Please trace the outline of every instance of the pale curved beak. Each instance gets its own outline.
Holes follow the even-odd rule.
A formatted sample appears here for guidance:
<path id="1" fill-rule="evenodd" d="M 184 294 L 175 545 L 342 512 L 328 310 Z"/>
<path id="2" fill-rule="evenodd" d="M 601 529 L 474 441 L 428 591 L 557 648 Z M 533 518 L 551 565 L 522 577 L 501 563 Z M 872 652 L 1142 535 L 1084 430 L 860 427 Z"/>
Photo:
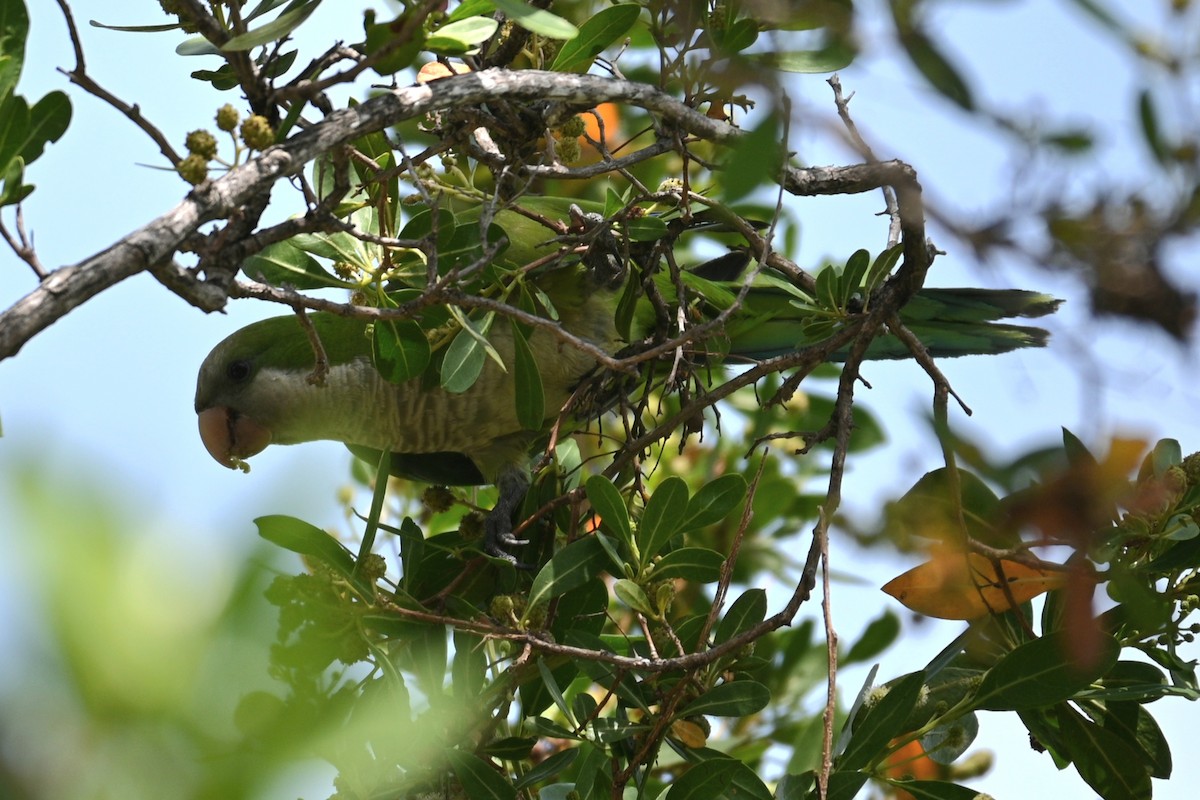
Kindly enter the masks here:
<path id="1" fill-rule="evenodd" d="M 198 416 L 199 432 L 205 448 L 214 459 L 227 468 L 249 471 L 242 459 L 248 458 L 264 450 L 271 442 L 271 432 L 250 418 L 239 414 L 226 406 L 215 406 L 200 412 Z"/>

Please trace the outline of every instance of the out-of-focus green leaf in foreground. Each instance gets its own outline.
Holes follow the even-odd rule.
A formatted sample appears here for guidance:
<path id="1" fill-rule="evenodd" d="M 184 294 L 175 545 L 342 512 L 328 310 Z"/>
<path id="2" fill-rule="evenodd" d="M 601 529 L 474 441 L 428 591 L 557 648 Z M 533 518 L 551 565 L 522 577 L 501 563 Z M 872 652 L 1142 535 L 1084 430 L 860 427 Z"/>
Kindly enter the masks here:
<path id="1" fill-rule="evenodd" d="M 0 473 L 5 523 L 0 529 L 5 589 L 0 594 L 0 618 L 4 625 L 5 662 L 0 670 L 0 796 L 22 798 L 245 798 L 278 796 L 284 784 L 295 790 L 297 758 L 319 752 L 320 725 L 305 732 L 270 724 L 270 704 L 244 702 L 273 689 L 266 674 L 267 655 L 276 630 L 273 610 L 261 595 L 271 576 L 261 567 L 266 558 L 250 559 L 198 533 L 143 519 L 98 481 L 49 474 L 30 460 L 7 460 L 18 467 Z"/>

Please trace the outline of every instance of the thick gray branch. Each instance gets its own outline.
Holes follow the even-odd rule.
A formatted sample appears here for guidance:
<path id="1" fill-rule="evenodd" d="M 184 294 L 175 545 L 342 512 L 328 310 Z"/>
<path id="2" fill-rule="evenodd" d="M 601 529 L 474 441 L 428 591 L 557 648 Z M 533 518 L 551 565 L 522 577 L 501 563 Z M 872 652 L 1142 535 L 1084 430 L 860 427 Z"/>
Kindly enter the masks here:
<path id="1" fill-rule="evenodd" d="M 215 180 L 198 186 L 175 208 L 97 254 L 77 264 L 54 270 L 32 291 L 0 315 L 0 361 L 17 353 L 33 336 L 96 294 L 141 271 L 154 270 L 168 285 L 208 311 L 222 307 L 224 298 L 171 261 L 181 244 L 205 223 L 231 216 L 242 205 L 280 179 L 298 173 L 310 160 L 362 136 L 431 112 L 499 100 L 562 104 L 564 116 L 573 108 L 593 106 L 603 102 L 620 102 L 642 107 L 683 132 L 714 142 L 730 142 L 741 134 L 734 126 L 705 116 L 649 85 L 595 76 L 493 69 L 394 90 L 377 96 L 353 108 L 343 109 Z M 799 194 L 833 194 L 874 189 L 896 177 L 915 186 L 909 167 L 890 163 L 843 168 L 789 169 L 784 179 L 787 190 Z M 922 234 L 905 245 L 924 247 Z M 912 218 L 916 228 L 923 230 L 920 214 Z M 186 285 L 189 280 L 195 281 L 190 293 Z"/>

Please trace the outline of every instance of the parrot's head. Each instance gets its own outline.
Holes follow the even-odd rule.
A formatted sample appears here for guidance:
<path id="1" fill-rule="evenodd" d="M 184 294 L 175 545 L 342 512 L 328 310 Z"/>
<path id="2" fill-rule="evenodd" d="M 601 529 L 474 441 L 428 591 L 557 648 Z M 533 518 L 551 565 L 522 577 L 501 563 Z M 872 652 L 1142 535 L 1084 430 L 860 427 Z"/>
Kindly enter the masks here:
<path id="1" fill-rule="evenodd" d="M 319 420 L 311 412 L 317 392 L 331 391 L 326 387 L 316 386 L 311 380 L 316 359 L 310 337 L 295 315 L 262 320 L 239 330 L 218 344 L 203 361 L 198 376 L 195 404 L 201 438 L 210 455 L 225 467 L 246 470 L 245 460 L 273 443 L 290 444 L 323 438 Z M 309 316 L 331 366 L 344 365 L 370 356 L 370 343 L 363 335 L 364 323 L 323 314 Z"/>

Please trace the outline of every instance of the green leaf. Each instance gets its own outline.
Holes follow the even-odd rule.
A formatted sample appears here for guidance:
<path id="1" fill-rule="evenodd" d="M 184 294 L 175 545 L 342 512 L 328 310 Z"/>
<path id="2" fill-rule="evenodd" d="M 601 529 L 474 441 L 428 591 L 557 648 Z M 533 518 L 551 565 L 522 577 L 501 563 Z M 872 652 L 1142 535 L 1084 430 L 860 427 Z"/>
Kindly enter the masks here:
<path id="1" fill-rule="evenodd" d="M 1007 654 L 985 674 L 975 696 L 975 706 L 980 709 L 997 711 L 1026 709 L 1052 705 L 1069 699 L 1093 682 L 1110 671 L 1117 661 L 1120 646 L 1112 636 L 1100 636 L 1100 649 L 1093 657 L 1094 664 L 1086 665 L 1073 663 L 1070 659 L 1069 639 L 1066 633 L 1059 631 L 1020 645 Z"/>
<path id="2" fill-rule="evenodd" d="M 514 353 L 514 377 L 517 418 L 522 427 L 528 430 L 540 430 L 545 422 L 545 399 L 543 385 L 537 361 L 524 335 L 514 319 L 512 325 Z"/>
<path id="3" fill-rule="evenodd" d="M 696 530 L 721 521 L 740 503 L 746 492 L 747 486 L 745 478 L 738 473 L 727 473 L 706 484 L 689 500 L 684 518 L 679 527 L 679 531 L 686 532 Z"/>
<path id="4" fill-rule="evenodd" d="M 566 43 L 559 52 L 551 66 L 551 71 L 586 73 L 599 53 L 625 35 L 636 22 L 642 6 L 632 3 L 624 3 L 602 9 L 586 20 L 578 30 L 578 35 Z"/>
<path id="5" fill-rule="evenodd" d="M 3 184 L 3 188 L 0 192 L 0 207 L 16 204 L 20 202 L 33 191 L 34 186 L 23 184 L 24 166 L 23 160 L 18 157 L 12 160 L 0 180 Z"/>
<path id="6" fill-rule="evenodd" d="M 431 348 L 425 333 L 418 323 L 410 319 L 383 319 L 375 321 L 373 328 L 373 362 L 376 368 L 389 382 L 400 383 L 418 377 L 425 370 L 431 359 Z"/>
<path id="7" fill-rule="evenodd" d="M 733 203 L 773 180 L 778 170 L 781 156 L 779 125 L 778 118 L 772 113 L 755 128 L 737 139 L 731 146 L 731 152 L 722 172 L 723 198 L 724 203 Z"/>
<path id="8" fill-rule="evenodd" d="M 634 241 L 647 242 L 657 241 L 665 237 L 669 231 L 667 224 L 660 216 L 641 216 L 629 220 L 624 223 L 624 229 L 630 240 Z"/>
<path id="9" fill-rule="evenodd" d="M 602 529 L 612 532 L 619 538 L 629 552 L 633 552 L 633 536 L 627 508 L 624 499 L 610 479 L 601 475 L 594 475 L 588 479 L 585 485 L 588 499 L 593 509 L 600 517 Z"/>
<path id="10" fill-rule="evenodd" d="M 226 52 L 243 51 L 281 39 L 287 36 L 306 20 L 320 4 L 321 0 L 310 0 L 282 13 L 276 18 L 260 27 L 229 39 L 220 48 Z"/>
<path id="11" fill-rule="evenodd" d="M 579 749 L 573 748 L 562 750 L 531 767 L 517 780 L 515 786 L 518 790 L 541 783 L 570 768 L 579 755 Z"/>
<path id="12" fill-rule="evenodd" d="M 725 560 L 724 556 L 715 550 L 699 547 L 683 547 L 665 554 L 655 565 L 651 574 L 655 580 L 664 580 L 670 578 L 680 578 L 701 583 L 712 583 L 719 579 L 721 568 Z"/>
<path id="13" fill-rule="evenodd" d="M 249 278 L 275 286 L 288 286 L 295 289 L 342 288 L 351 288 L 353 284 L 339 278 L 325 270 L 317 260 L 290 239 L 267 246 L 261 252 L 244 259 L 241 269 Z"/>
<path id="14" fill-rule="evenodd" d="M 1139 752 L 1152 777 L 1166 779 L 1170 777 L 1173 767 L 1169 744 L 1154 719 L 1143 705 L 1131 702 L 1110 702 L 1100 703 L 1087 701 L 1079 704 L 1082 709 L 1095 723 L 1119 736 L 1124 741 Z"/>
<path id="15" fill-rule="evenodd" d="M 466 391 L 472 387 L 478 379 L 486 362 L 487 354 L 475 321 L 467 319 L 467 325 L 473 329 L 464 328 L 459 331 L 446 349 L 441 371 L 441 386 L 447 391 L 453 394 L 458 394 Z"/>
<path id="16" fill-rule="evenodd" d="M 862 635 L 851 647 L 849 651 L 839 662 L 839 666 L 868 661 L 880 654 L 897 639 L 901 628 L 899 620 L 891 610 L 885 610 L 881 615 L 868 624 Z"/>
<path id="17" fill-rule="evenodd" d="M 29 121 L 24 144 L 19 153 L 27 166 L 41 155 L 47 143 L 58 141 L 68 128 L 72 111 L 70 102 L 66 94 L 60 91 L 53 91 L 42 97 L 29 111 Z"/>
<path id="18" fill-rule="evenodd" d="M 753 714 L 767 707 L 771 698 L 770 690 L 763 684 L 748 680 L 738 680 L 717 685 L 710 689 L 687 705 L 677 713 L 681 716 L 686 716 L 702 714 L 714 716 L 741 717 Z"/>
<path id="19" fill-rule="evenodd" d="M 457 5 L 446 18 L 447 22 L 454 22 L 476 16 L 488 15 L 495 11 L 495 3 L 491 0 L 465 0 Z"/>
<path id="20" fill-rule="evenodd" d="M 430 34 L 425 42 L 424 49 L 448 55 L 464 54 L 491 36 L 499 26 L 499 22 L 492 18 L 476 16 L 447 24 Z"/>
<path id="21" fill-rule="evenodd" d="M 829 73 L 844 69 L 852 63 L 858 54 L 858 49 L 848 42 L 838 41 L 818 49 L 786 51 L 750 54 L 751 59 L 762 63 L 770 68 L 786 72 L 808 74 Z"/>
<path id="22" fill-rule="evenodd" d="M 760 623 L 766 618 L 767 600 L 765 589 L 753 588 L 745 591 L 732 603 L 717 627 L 714 639 L 715 643 L 719 644 L 729 640 Z"/>
<path id="23" fill-rule="evenodd" d="M 619 579 L 614 583 L 613 588 L 614 593 L 619 600 L 634 610 L 651 617 L 657 617 L 658 615 L 651 601 L 643 588 L 633 581 L 626 579 Z"/>
<path id="24" fill-rule="evenodd" d="M 1151 153 L 1159 164 L 1165 164 L 1169 159 L 1169 147 L 1163 142 L 1157 112 L 1154 106 L 1153 96 L 1149 90 L 1143 88 L 1138 97 L 1138 108 L 1143 137 Z"/>
<path id="25" fill-rule="evenodd" d="M 910 795 L 916 800 L 974 800 L 985 796 L 976 790 L 960 785 L 944 781 L 924 780 L 909 780 L 907 781 L 888 781 L 891 785 Z"/>
<path id="26" fill-rule="evenodd" d="M 527 606 L 531 610 L 540 604 L 586 583 L 599 573 L 608 562 L 608 558 L 599 540 L 600 534 L 593 534 L 582 538 L 563 547 L 542 568 L 534 579 L 529 592 Z"/>
<path id="27" fill-rule="evenodd" d="M 711 800 L 725 791 L 732 782 L 739 767 L 743 766 L 741 761 L 730 758 L 713 758 L 691 766 L 685 773 L 672 783 L 665 796 L 665 800 Z"/>
<path id="28" fill-rule="evenodd" d="M 0 3 L 0 101 L 14 93 L 22 70 L 29 27 L 29 18 L 25 3 L 20 0 L 6 0 Z M 5 166 L 7 162 L 0 162 L 0 166 Z"/>
<path id="29" fill-rule="evenodd" d="M 874 290 L 892 271 L 903 252 L 903 244 L 897 244 L 883 251 L 877 256 L 868 272 L 864 286 L 864 291 L 868 293 Z"/>
<path id="30" fill-rule="evenodd" d="M 332 567 L 344 576 L 354 575 L 354 559 L 341 543 L 324 530 L 295 517 L 280 515 L 266 515 L 254 519 L 260 537 L 280 547 L 299 554 L 312 557 Z"/>
<path id="31" fill-rule="evenodd" d="M 724 56 L 739 53 L 754 44 L 758 37 L 759 27 L 757 20 L 745 17 L 735 20 L 728 26 L 718 29 L 710 29 L 710 35 L 718 49 Z"/>
<path id="32" fill-rule="evenodd" d="M 547 11 L 534 8 L 518 0 L 494 0 L 496 8 L 514 22 L 529 31 L 552 39 L 567 40 L 573 39 L 579 34 L 579 30 L 569 22 Z"/>
<path id="33" fill-rule="evenodd" d="M 1144 755 L 1119 735 L 1088 720 L 1064 703 L 1056 707 L 1058 721 L 1063 734 L 1062 742 L 1081 777 L 1105 800 L 1143 800 L 1151 796 L 1151 779 Z"/>
<path id="34" fill-rule="evenodd" d="M 846 309 L 853 296 L 861 291 L 862 282 L 870 268 L 871 262 L 870 254 L 864 248 L 854 252 L 847 261 L 838 283 L 838 308 Z"/>
<path id="35" fill-rule="evenodd" d="M 908 674 L 891 684 L 886 693 L 875 705 L 867 709 L 854 723 L 853 732 L 845 750 L 837 762 L 838 770 L 857 770 L 866 766 L 884 751 L 890 741 L 901 734 L 920 695 L 925 679 L 924 670 Z"/>
<path id="36" fill-rule="evenodd" d="M 912 28 L 900 31 L 899 41 L 913 64 L 935 90 L 964 110 L 970 111 L 974 110 L 974 100 L 970 89 L 957 70 L 924 33 Z"/>
<path id="37" fill-rule="evenodd" d="M 660 552 L 678 530 L 687 508 L 689 491 L 686 482 L 677 476 L 671 476 L 662 482 L 655 490 L 647 502 L 638 526 L 637 539 L 642 562 L 646 563 Z"/>
<path id="38" fill-rule="evenodd" d="M 466 795 L 474 800 L 516 800 L 516 790 L 508 780 L 476 755 L 458 750 L 451 750 L 445 754 Z"/>
<path id="39" fill-rule="evenodd" d="M 11 94 L 0 99 L 0 169 L 6 169 L 19 155 L 28 139 L 30 121 L 28 104 L 21 96 Z"/>

